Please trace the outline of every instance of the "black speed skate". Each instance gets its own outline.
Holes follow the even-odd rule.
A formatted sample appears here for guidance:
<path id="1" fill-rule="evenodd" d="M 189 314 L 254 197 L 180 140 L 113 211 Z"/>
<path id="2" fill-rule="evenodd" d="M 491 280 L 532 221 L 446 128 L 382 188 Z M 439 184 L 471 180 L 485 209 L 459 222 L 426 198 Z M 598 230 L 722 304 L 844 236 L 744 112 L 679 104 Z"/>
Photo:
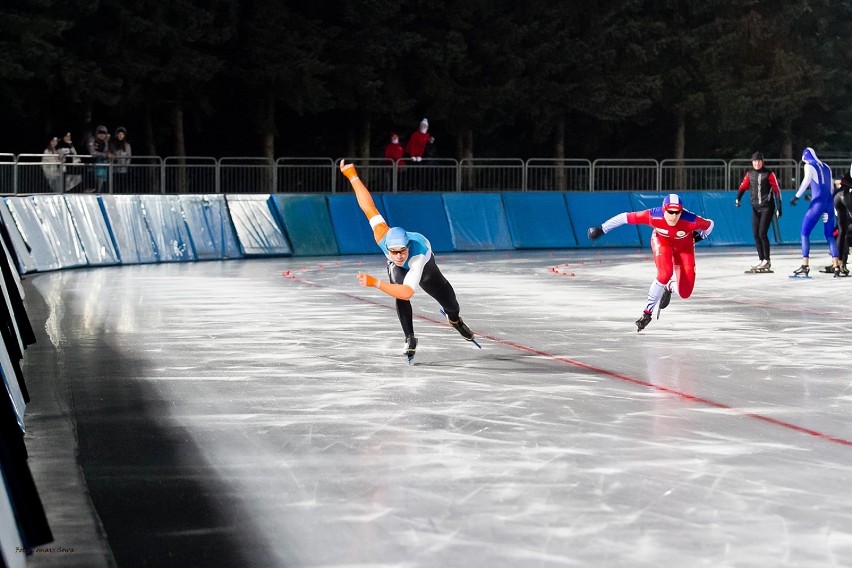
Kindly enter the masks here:
<path id="1" fill-rule="evenodd" d="M 418 341 L 414 335 L 407 335 L 405 341 L 404 350 L 403 354 L 407 357 L 409 364 L 411 364 L 413 360 L 416 350 Z"/>
<path id="2" fill-rule="evenodd" d="M 652 318 L 652 314 L 646 311 L 644 311 L 642 315 L 635 323 L 637 327 L 637 332 L 641 331 L 651 322 Z"/>
<path id="3" fill-rule="evenodd" d="M 656 315 L 656 319 L 659 319 L 661 311 L 667 307 L 670 303 L 672 295 L 672 291 L 666 287 L 660 300 L 658 306 L 657 314 Z"/>
<path id="4" fill-rule="evenodd" d="M 794 270 L 792 275 L 790 275 L 790 278 L 797 278 L 808 279 L 810 278 L 809 273 L 810 270 L 808 265 L 802 264 L 798 269 Z"/>
<path id="5" fill-rule="evenodd" d="M 441 311 L 442 315 L 446 316 L 449 324 L 457 330 L 464 339 L 471 342 L 481 349 L 479 343 L 475 340 L 475 336 L 471 329 L 466 325 L 460 316 L 455 321 L 450 318 L 443 309 Z"/>

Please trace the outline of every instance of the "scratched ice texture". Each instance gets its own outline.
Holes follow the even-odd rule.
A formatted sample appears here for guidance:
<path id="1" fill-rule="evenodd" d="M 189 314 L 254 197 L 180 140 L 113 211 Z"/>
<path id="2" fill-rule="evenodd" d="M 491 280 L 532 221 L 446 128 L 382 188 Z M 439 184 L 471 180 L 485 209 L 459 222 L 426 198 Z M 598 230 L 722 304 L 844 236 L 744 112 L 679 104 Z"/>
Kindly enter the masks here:
<path id="1" fill-rule="evenodd" d="M 801 260 L 793 247 L 773 251 L 774 274 L 748 275 L 742 272 L 757 260 L 750 249 L 699 249 L 695 292 L 688 300 L 677 298 L 640 334 L 635 327 L 655 271 L 647 249 L 439 254 L 438 263 L 456 290 L 465 320 L 478 335 L 482 350 L 465 341 L 441 319 L 438 305 L 421 290 L 413 298 L 419 348 L 411 367 L 402 355 L 403 338 L 390 297 L 356 284 L 358 270 L 384 277 L 383 257 L 294 258 L 82 269 L 31 275 L 32 291 L 46 301 L 49 317 L 41 323 L 56 350 L 79 363 L 66 370 L 73 413 L 80 422 L 81 466 L 119 566 L 136 566 L 140 538 L 179 550 L 205 545 L 199 534 L 225 535 L 248 564 L 294 567 L 413 567 L 702 566 L 847 566 L 852 564 L 852 312 L 852 281 L 814 272 L 826 263 L 814 252 L 812 280 L 788 279 Z M 196 526 L 173 527 L 154 513 L 138 535 L 128 527 L 135 515 L 146 515 L 143 503 L 122 503 L 103 489 L 107 479 L 133 492 L 135 483 L 169 486 L 174 476 L 194 476 L 208 488 Z M 153 464 L 134 458 L 132 434 L 118 435 L 127 424 L 148 421 L 167 434 L 176 456 Z M 104 461 L 84 459 L 108 431 L 125 448 Z M 146 550 L 152 560 L 168 565 L 168 555 Z"/>

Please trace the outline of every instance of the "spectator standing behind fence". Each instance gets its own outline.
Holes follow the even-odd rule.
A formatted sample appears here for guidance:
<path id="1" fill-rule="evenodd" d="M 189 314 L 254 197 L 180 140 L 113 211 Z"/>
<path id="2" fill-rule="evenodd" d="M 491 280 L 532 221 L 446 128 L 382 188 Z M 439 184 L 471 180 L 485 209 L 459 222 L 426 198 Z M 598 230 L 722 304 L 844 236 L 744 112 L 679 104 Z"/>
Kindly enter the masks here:
<path id="1" fill-rule="evenodd" d="M 425 150 L 430 138 L 428 132 L 429 124 L 427 118 L 423 118 L 420 123 L 418 130 L 412 133 L 405 147 L 405 153 L 410 157 L 413 162 L 420 162 L 424 156 Z"/>
<path id="2" fill-rule="evenodd" d="M 98 193 L 102 193 L 107 179 L 111 157 L 109 150 L 109 133 L 107 127 L 100 124 L 96 130 L 94 136 L 90 137 L 87 143 L 87 148 L 88 154 L 93 158 L 94 189 L 87 188 L 87 191 L 94 191 Z"/>
<path id="3" fill-rule="evenodd" d="M 48 144 L 43 153 L 42 162 L 42 169 L 49 186 L 51 192 L 56 193 L 62 193 L 62 175 L 61 168 L 62 156 L 57 147 L 59 138 L 54 136 L 49 139 Z"/>
<path id="4" fill-rule="evenodd" d="M 428 133 L 429 123 L 427 118 L 423 118 L 420 123 L 418 130 L 412 133 L 405 147 L 405 152 L 410 158 L 412 166 L 420 165 L 430 139 L 430 134 Z M 424 175 L 424 171 L 419 168 L 414 168 L 407 173 L 407 189 L 417 190 L 426 189 Z"/>
<path id="5" fill-rule="evenodd" d="M 396 132 L 392 132 L 390 136 L 390 141 L 385 147 L 383 153 L 383 158 L 392 160 L 395 168 L 398 174 L 402 173 L 404 165 L 403 159 L 404 155 L 404 149 L 400 143 L 398 134 Z M 387 185 L 387 189 L 392 189 L 392 170 L 386 177 Z"/>
<path id="6" fill-rule="evenodd" d="M 132 155 L 130 143 L 126 139 L 126 129 L 123 127 L 117 127 L 113 138 L 110 142 L 110 151 L 113 161 L 113 190 L 117 193 L 122 193 L 129 188 L 128 177 L 130 158 Z"/>
<path id="7" fill-rule="evenodd" d="M 755 152 L 751 157 L 752 169 L 747 171 L 739 187 L 739 191 L 734 204 L 739 208 L 742 197 L 746 191 L 750 189 L 750 200 L 752 207 L 752 223 L 753 235 L 758 255 L 759 262 L 745 272 L 750 273 L 771 273 L 770 244 L 768 236 L 769 227 L 774 217 L 780 218 L 782 213 L 781 196 L 780 189 L 775 174 L 764 166 L 764 159 L 761 152 Z"/>
<path id="8" fill-rule="evenodd" d="M 81 160 L 72 141 L 72 137 L 71 132 L 66 132 L 58 142 L 57 149 L 61 156 L 62 166 L 62 170 L 64 174 L 64 192 L 71 192 L 82 183 L 82 177 L 79 168 L 76 164 L 80 164 Z"/>
<path id="9" fill-rule="evenodd" d="M 811 202 L 803 218 L 801 232 L 802 265 L 792 273 L 794 277 L 809 277 L 810 234 L 818 221 L 822 218 L 824 235 L 828 243 L 835 275 L 838 276 L 840 272 L 840 261 L 838 257 L 837 243 L 833 235 L 835 220 L 832 192 L 833 185 L 831 169 L 819 159 L 813 149 L 809 147 L 803 151 L 802 159 L 805 163 L 804 170 L 804 179 L 789 205 L 795 206 L 798 199 L 802 197 L 807 189 L 811 188 Z"/>

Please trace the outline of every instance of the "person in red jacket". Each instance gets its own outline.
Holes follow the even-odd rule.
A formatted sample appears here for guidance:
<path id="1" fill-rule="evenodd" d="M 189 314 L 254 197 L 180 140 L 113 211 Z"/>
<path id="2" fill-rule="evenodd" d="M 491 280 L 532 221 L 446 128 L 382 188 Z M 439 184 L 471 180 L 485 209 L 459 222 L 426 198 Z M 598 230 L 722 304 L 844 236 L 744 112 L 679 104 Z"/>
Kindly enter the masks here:
<path id="1" fill-rule="evenodd" d="M 410 156 L 413 162 L 419 162 L 422 160 L 426 147 L 430 140 L 430 136 L 428 133 L 429 124 L 427 118 L 423 118 L 419 125 L 419 129 L 412 133 L 405 147 L 405 151 L 408 156 Z"/>
<path id="2" fill-rule="evenodd" d="M 747 171 L 740 185 L 735 202 L 736 207 L 740 207 L 741 199 L 746 191 L 750 190 L 750 199 L 753 211 L 752 220 L 753 235 L 759 259 L 759 263 L 746 272 L 755 273 L 766 273 L 771 272 L 770 250 L 770 242 L 768 236 L 769 227 L 773 218 L 780 218 L 782 213 L 781 194 L 775 174 L 764 166 L 764 159 L 761 152 L 755 152 L 751 158 L 753 168 Z"/>
<path id="3" fill-rule="evenodd" d="M 678 194 L 669 194 L 664 198 L 662 206 L 638 212 L 627 212 L 618 214 L 602 224 L 588 229 L 588 236 L 593 241 L 615 228 L 627 224 L 643 224 L 653 227 L 651 245 L 657 270 L 657 276 L 650 286 L 647 303 L 642 315 L 635 323 L 638 331 L 642 331 L 651 321 L 654 307 L 659 303 L 658 318 L 661 310 L 668 306 L 673 291 L 686 300 L 693 292 L 695 281 L 695 243 L 707 237 L 712 231 L 714 224 L 712 220 L 705 219 L 685 209 Z"/>
<path id="4" fill-rule="evenodd" d="M 398 134 L 394 132 L 391 133 L 390 142 L 385 146 L 383 156 L 384 158 L 393 160 L 395 164 L 402 165 L 397 163 L 404 158 L 404 149 L 400 143 Z"/>

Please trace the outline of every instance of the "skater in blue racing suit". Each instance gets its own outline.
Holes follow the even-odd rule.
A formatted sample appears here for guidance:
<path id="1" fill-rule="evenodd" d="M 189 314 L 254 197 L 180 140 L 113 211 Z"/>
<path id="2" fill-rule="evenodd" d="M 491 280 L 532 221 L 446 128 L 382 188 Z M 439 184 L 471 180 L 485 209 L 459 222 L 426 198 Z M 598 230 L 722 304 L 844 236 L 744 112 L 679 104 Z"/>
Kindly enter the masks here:
<path id="1" fill-rule="evenodd" d="M 360 179 L 354 166 L 341 161 L 340 170 L 347 177 L 355 192 L 358 203 L 371 225 L 376 243 L 388 259 L 387 266 L 389 282 L 385 282 L 366 273 L 357 274 L 361 286 L 374 287 L 395 298 L 396 308 L 405 337 L 404 354 L 411 360 L 416 350 L 417 340 L 414 335 L 412 306 L 410 300 L 418 286 L 435 299 L 441 306 L 450 324 L 468 341 L 474 341 L 474 334 L 460 316 L 460 308 L 453 287 L 442 274 L 435 260 L 429 241 L 422 234 L 406 231 L 400 227 L 390 228 L 379 213 L 367 188 Z"/>
<path id="2" fill-rule="evenodd" d="M 818 221 L 822 218 L 824 235 L 829 245 L 830 253 L 832 257 L 832 266 L 839 272 L 840 266 L 837 244 L 833 235 L 835 222 L 832 191 L 833 185 L 831 169 L 819 159 L 813 149 L 809 147 L 803 150 L 802 159 L 805 163 L 804 170 L 804 178 L 799 188 L 789 204 L 793 207 L 810 186 L 811 192 L 811 202 L 803 218 L 801 232 L 802 266 L 794 271 L 795 276 L 807 276 L 809 272 L 809 259 L 810 243 L 809 236 Z"/>

